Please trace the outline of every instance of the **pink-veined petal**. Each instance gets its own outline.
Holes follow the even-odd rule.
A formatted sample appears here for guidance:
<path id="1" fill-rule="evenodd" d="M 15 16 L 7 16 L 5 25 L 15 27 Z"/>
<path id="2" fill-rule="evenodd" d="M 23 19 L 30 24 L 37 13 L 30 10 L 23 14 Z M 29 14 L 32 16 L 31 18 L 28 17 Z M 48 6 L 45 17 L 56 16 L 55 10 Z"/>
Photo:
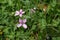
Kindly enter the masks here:
<path id="1" fill-rule="evenodd" d="M 23 26 L 26 30 L 27 26 L 26 23 L 25 25 L 24 23 Z"/>
<path id="2" fill-rule="evenodd" d="M 20 13 L 21 12 L 24 10 L 20 9 Z"/>
<path id="3" fill-rule="evenodd" d="M 25 19 L 24 18 L 23 23 L 26 23 L 27 20 Z"/>
<path id="4" fill-rule="evenodd" d="M 21 27 L 23 25 L 21 24 L 17 24 L 17 27 Z"/>
<path id="5" fill-rule="evenodd" d="M 19 11 L 16 11 L 15 16 L 19 15 Z"/>
<path id="6" fill-rule="evenodd" d="M 20 24 L 22 21 L 22 19 L 19 19 Z"/>

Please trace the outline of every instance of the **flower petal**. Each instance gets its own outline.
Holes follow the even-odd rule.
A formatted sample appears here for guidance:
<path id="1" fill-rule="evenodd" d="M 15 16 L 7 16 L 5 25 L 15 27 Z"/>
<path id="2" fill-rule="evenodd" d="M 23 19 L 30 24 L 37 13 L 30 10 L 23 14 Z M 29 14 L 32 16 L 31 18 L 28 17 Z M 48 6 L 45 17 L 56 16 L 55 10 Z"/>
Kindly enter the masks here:
<path id="1" fill-rule="evenodd" d="M 22 19 L 19 19 L 20 24 L 22 21 Z"/>
<path id="2" fill-rule="evenodd" d="M 24 14 L 26 12 L 24 11 L 21 13 Z"/>
<path id="3" fill-rule="evenodd" d="M 22 14 L 18 15 L 21 17 L 22 17 Z"/>
<path id="4" fill-rule="evenodd" d="M 27 20 L 25 19 L 24 18 L 23 23 L 26 23 Z"/>
<path id="5" fill-rule="evenodd" d="M 21 24 L 17 24 L 17 27 L 21 27 L 23 25 Z"/>
<path id="6" fill-rule="evenodd" d="M 26 30 L 27 26 L 26 23 L 25 25 L 24 23 L 23 26 Z"/>
<path id="7" fill-rule="evenodd" d="M 20 9 L 20 13 L 21 12 L 24 10 Z"/>
<path id="8" fill-rule="evenodd" d="M 19 11 L 16 11 L 15 16 L 19 15 Z"/>

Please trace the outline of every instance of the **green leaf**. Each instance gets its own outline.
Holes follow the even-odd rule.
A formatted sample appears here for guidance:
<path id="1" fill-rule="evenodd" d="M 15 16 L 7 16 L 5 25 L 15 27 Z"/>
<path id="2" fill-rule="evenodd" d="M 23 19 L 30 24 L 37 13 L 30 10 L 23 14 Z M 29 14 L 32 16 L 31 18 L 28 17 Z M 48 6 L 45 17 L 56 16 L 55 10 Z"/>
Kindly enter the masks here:
<path id="1" fill-rule="evenodd" d="M 32 25 L 32 26 L 31 30 L 35 30 L 36 29 L 36 25 Z"/>

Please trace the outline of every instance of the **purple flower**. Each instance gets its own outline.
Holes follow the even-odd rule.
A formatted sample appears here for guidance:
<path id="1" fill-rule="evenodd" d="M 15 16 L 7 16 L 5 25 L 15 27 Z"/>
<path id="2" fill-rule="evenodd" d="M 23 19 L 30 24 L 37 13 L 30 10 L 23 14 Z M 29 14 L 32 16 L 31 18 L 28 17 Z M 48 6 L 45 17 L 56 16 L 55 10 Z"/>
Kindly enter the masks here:
<path id="1" fill-rule="evenodd" d="M 16 11 L 15 16 L 19 15 L 21 17 L 23 16 L 21 15 L 25 13 L 21 8 L 20 11 Z"/>
<path id="2" fill-rule="evenodd" d="M 27 26 L 25 23 L 26 23 L 26 19 L 22 20 L 23 19 L 19 19 L 19 24 L 17 24 L 17 27 L 21 27 L 22 25 L 26 30 Z"/>

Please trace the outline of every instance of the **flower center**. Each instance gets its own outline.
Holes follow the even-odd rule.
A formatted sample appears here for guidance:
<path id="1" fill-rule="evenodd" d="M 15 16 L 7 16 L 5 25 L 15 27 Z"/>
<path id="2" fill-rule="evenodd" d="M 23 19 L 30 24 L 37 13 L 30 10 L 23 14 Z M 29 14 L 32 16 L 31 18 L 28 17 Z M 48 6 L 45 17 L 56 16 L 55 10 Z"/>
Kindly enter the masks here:
<path id="1" fill-rule="evenodd" d="M 19 13 L 22 14 L 22 11 Z"/>
<path id="2" fill-rule="evenodd" d="M 23 24 L 24 23 L 23 20 L 19 23 Z"/>

